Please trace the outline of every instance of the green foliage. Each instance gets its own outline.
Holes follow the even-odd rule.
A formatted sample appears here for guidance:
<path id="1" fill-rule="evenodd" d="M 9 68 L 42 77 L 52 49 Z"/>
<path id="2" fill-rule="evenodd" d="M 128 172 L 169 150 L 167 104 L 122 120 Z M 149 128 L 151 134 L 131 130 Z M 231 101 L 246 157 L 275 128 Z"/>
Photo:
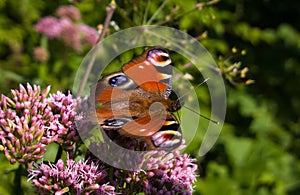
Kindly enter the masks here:
<path id="1" fill-rule="evenodd" d="M 205 157 L 198 157 L 197 153 L 203 137 L 197 135 L 187 150 L 190 154 L 198 158 L 200 163 L 199 176 L 195 189 L 195 194 L 262 194 L 299 194 L 300 190 L 300 119 L 300 88 L 296 85 L 300 84 L 300 50 L 299 1 L 293 0 L 286 2 L 277 0 L 273 1 L 248 1 L 244 0 L 202 1 L 191 0 L 179 1 L 172 0 L 156 1 L 116 1 L 117 8 L 112 18 L 121 29 L 144 24 L 151 19 L 151 24 L 166 25 L 186 32 L 195 37 L 207 48 L 219 65 L 223 67 L 222 71 L 229 68 L 235 63 L 242 62 L 242 68 L 248 67 L 251 79 L 256 81 L 251 85 L 236 85 L 231 81 L 237 81 L 231 76 L 226 78 L 228 100 L 227 109 L 227 117 L 221 135 L 214 148 Z M 72 85 L 76 71 L 82 59 L 91 47 L 84 47 L 81 52 L 76 51 L 57 40 L 52 40 L 44 37 L 35 31 L 34 26 L 41 17 L 55 15 L 55 10 L 61 5 L 72 4 L 81 10 L 83 22 L 96 28 L 98 24 L 103 24 L 106 14 L 106 7 L 110 1 L 89 0 L 80 2 L 64 1 L 55 2 L 48 0 L 44 1 L 38 0 L 16 1 L 0 0 L 0 71 L 2 75 L 0 79 L 0 91 L 5 94 L 20 83 L 30 82 L 44 86 L 52 84 L 52 90 L 68 90 Z M 13 174 L 9 171 L 14 171 L 18 167 L 10 166 L 1 153 L 0 158 L 0 194 L 13 194 Z M 45 48 L 50 54 L 49 60 L 42 63 L 34 60 L 34 49 L 37 45 Z M 112 66 L 107 72 L 118 71 L 121 64 L 126 62 L 135 54 L 131 51 L 112 62 Z M 209 113 L 209 99 L 203 90 L 199 89 L 202 112 Z M 245 49 L 247 54 L 243 56 L 231 51 L 234 46 L 240 51 Z M 29 182 L 21 181 L 28 194 L 32 193 Z M 175 55 L 175 64 L 178 64 L 178 68 L 186 62 Z M 110 26 L 108 30 L 108 35 L 113 33 L 117 30 Z M 201 82 L 200 76 L 195 74 L 195 84 Z M 205 134 L 200 130 L 207 125 L 203 122 L 200 126 L 199 135 Z"/>

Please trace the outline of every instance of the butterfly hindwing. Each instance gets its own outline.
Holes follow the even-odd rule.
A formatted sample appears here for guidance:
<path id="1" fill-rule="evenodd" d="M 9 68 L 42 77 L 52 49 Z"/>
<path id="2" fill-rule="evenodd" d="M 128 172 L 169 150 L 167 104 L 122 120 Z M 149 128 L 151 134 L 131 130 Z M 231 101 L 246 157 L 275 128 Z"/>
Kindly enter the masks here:
<path id="1" fill-rule="evenodd" d="M 172 143 L 174 145 L 180 143 L 181 143 L 181 138 L 180 127 L 178 122 L 176 118 L 173 114 L 168 113 L 165 115 L 158 113 L 154 113 L 154 115 L 147 115 L 128 122 L 120 129 L 120 133 L 125 135 L 139 139 L 149 143 L 150 148 L 166 147 L 170 147 Z"/>

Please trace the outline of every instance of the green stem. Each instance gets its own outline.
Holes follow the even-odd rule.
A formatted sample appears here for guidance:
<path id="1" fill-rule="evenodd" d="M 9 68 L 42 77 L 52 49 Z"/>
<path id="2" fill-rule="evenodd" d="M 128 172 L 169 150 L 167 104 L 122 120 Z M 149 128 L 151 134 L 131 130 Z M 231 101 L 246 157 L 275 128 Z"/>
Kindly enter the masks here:
<path id="1" fill-rule="evenodd" d="M 116 12 L 121 15 L 121 16 L 125 21 L 127 23 L 131 25 L 129 26 L 137 26 L 137 24 L 130 19 L 126 14 L 126 13 L 122 8 L 118 7 L 116 7 Z"/>
<path id="2" fill-rule="evenodd" d="M 201 10 L 203 7 L 212 5 L 217 3 L 221 0 L 210 0 L 212 1 L 199 3 L 197 5 L 190 10 L 181 13 L 176 16 L 172 17 L 170 20 L 166 21 L 162 21 L 155 24 L 156 25 L 166 25 L 164 24 L 169 23 L 177 20 L 184 16 L 185 16 L 199 10 Z M 200 9 L 200 3 L 202 8 Z"/>
<path id="3" fill-rule="evenodd" d="M 21 178 L 23 170 L 22 166 L 20 163 L 18 169 L 16 169 L 14 180 L 14 191 L 13 189 L 14 193 L 12 193 L 18 195 L 22 195 L 24 194 L 21 184 Z"/>
<path id="4" fill-rule="evenodd" d="M 164 0 L 162 4 L 160 6 L 152 16 L 147 22 L 147 23 L 145 24 L 150 25 L 152 22 L 161 11 L 167 3 L 169 0 Z"/>
<path id="5" fill-rule="evenodd" d="M 59 146 L 58 149 L 55 160 L 55 163 L 57 163 L 60 158 L 61 158 L 62 154 L 63 151 L 61 146 Z"/>

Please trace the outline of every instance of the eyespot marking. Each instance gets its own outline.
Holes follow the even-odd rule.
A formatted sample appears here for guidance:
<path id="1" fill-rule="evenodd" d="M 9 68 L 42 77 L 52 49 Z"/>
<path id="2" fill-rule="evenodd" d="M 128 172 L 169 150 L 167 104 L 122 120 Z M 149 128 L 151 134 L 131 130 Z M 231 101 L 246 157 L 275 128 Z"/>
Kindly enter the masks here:
<path id="1" fill-rule="evenodd" d="M 113 87 L 117 87 L 122 85 L 128 82 L 129 81 L 127 77 L 123 75 L 119 75 L 115 76 L 109 79 L 109 85 L 111 85 Z"/>

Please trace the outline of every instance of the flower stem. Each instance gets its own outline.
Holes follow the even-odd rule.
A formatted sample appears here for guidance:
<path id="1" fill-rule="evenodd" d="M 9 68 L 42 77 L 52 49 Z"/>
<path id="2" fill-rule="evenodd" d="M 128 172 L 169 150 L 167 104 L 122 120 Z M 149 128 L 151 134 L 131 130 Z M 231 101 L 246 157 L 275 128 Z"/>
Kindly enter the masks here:
<path id="1" fill-rule="evenodd" d="M 111 19 L 116 7 L 115 2 L 116 1 L 112 0 L 110 4 L 106 7 L 107 14 L 103 28 L 100 34 L 96 44 L 100 42 L 104 37 L 106 31 L 108 27 L 111 20 Z M 95 60 L 97 52 L 97 47 L 95 47 L 93 54 L 89 63 L 87 67 L 87 69 L 81 82 L 77 93 L 77 97 L 79 97 L 82 92 L 84 87 L 86 83 L 91 70 Z"/>
<path id="2" fill-rule="evenodd" d="M 57 163 L 60 158 L 61 158 L 62 154 L 63 151 L 61 146 L 59 146 L 58 149 L 55 160 L 55 163 Z"/>
<path id="3" fill-rule="evenodd" d="M 23 170 L 22 165 L 23 164 L 19 164 L 18 170 L 17 168 L 15 172 L 14 183 L 14 191 L 13 189 L 14 193 L 12 193 L 18 195 L 22 195 L 24 194 L 21 184 L 21 178 Z"/>

